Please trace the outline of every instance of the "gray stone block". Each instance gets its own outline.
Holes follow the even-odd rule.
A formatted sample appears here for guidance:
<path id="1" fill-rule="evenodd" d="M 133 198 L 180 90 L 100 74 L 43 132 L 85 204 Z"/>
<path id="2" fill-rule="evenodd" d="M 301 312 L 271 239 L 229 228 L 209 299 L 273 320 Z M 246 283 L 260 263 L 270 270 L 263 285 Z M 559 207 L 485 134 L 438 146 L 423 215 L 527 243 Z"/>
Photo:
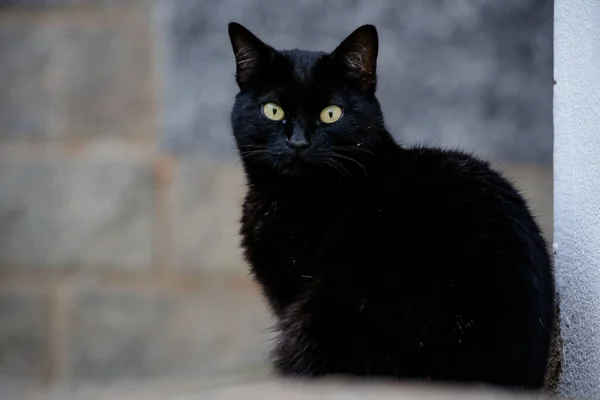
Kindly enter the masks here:
<path id="1" fill-rule="evenodd" d="M 504 172 L 520 191 L 526 199 L 530 208 L 542 230 L 550 249 L 553 242 L 554 233 L 553 192 L 553 172 L 552 165 L 526 165 L 514 164 L 512 165 L 503 165 L 499 167 L 500 171 Z"/>
<path id="2" fill-rule="evenodd" d="M 152 263 L 154 206 L 152 170 L 146 166 L 125 164 L 86 164 L 51 161 L 28 164 L 17 161 L 0 160 L 0 264 L 11 267 L 46 268 L 150 268 Z"/>
<path id="3" fill-rule="evenodd" d="M 246 274 L 247 270 L 241 254 L 239 231 L 239 220 L 241 216 L 241 206 L 245 192 L 245 182 L 241 166 L 233 158 L 228 162 L 211 161 L 206 158 L 194 160 L 184 158 L 177 166 L 173 182 L 173 195 L 174 205 L 172 221 L 175 257 L 175 264 L 179 269 L 187 271 L 209 271 L 219 273 L 237 273 Z"/>
<path id="4" fill-rule="evenodd" d="M 147 8 L 152 7 L 153 4 L 151 0 L 2 0 L 0 3 L 0 8 L 5 7 L 22 7 L 26 8 L 33 7 L 53 7 L 58 6 L 62 7 L 67 6 L 84 6 L 126 8 L 130 7 Z"/>
<path id="5" fill-rule="evenodd" d="M 163 77 L 166 90 L 164 99 L 165 115 L 163 145 L 177 153 L 192 152 L 228 156 L 232 151 L 228 115 L 236 90 L 233 79 L 234 63 L 227 33 L 227 23 L 233 20 L 240 22 L 277 48 L 296 47 L 329 51 L 355 28 L 364 23 L 375 23 L 380 30 L 379 94 L 390 129 L 402 142 L 466 148 L 494 160 L 550 162 L 552 153 L 552 1 L 519 0 L 467 2 L 428 0 L 413 2 L 378 0 L 366 2 L 331 1 L 326 4 L 309 0 L 281 0 L 274 8 L 270 3 L 257 0 L 181 1 L 159 0 L 156 12 L 167 50 Z"/>
<path id="6" fill-rule="evenodd" d="M 34 27 L 27 26 L 18 20 L 5 19 L 0 22 L 0 53 L 2 57 L 0 64 L 0 129 L 0 138 L 22 138 L 26 139 L 44 136 L 57 136 L 57 124 L 61 111 L 59 102 L 54 101 L 61 84 L 58 55 L 55 44 L 59 42 L 61 37 L 60 28 L 46 24 L 40 24 Z"/>
<path id="7" fill-rule="evenodd" d="M 39 379 L 48 361 L 49 343 L 48 319 L 45 310 L 42 296 L 0 292 L 0 375 L 7 378 L 28 378 Z"/>
<path id="8" fill-rule="evenodd" d="M 173 335 L 172 346 L 169 351 L 178 362 L 175 371 L 181 377 L 196 375 L 220 377 L 231 375 L 244 374 L 261 376 L 269 373 L 268 360 L 268 352 L 272 345 L 274 323 L 256 284 L 248 276 L 227 281 L 221 281 L 212 274 L 206 274 L 205 285 L 195 293 L 181 300 L 177 324 L 171 328 Z"/>
<path id="9" fill-rule="evenodd" d="M 54 19 L 30 19 L 19 17 L 4 17 L 0 26 L 0 50 L 3 56 L 0 62 L 0 83 L 3 89 L 0 93 L 0 136 L 23 139 L 46 137 L 93 137 L 97 136 L 128 137 L 153 137 L 155 123 L 153 51 L 149 28 L 150 18 L 147 12 L 128 19 L 122 18 L 119 22 L 111 21 L 107 15 L 85 20 L 84 16 L 75 14 L 69 17 Z"/>
<path id="10" fill-rule="evenodd" d="M 104 136 L 153 138 L 155 122 L 154 95 L 153 56 L 152 43 L 149 30 L 142 19 L 122 20 L 122 26 L 116 27 L 107 21 L 105 25 L 75 26 L 66 26 L 62 46 L 61 62 L 64 66 L 63 73 L 65 108 L 65 131 L 68 135 L 76 137 Z"/>
<path id="11" fill-rule="evenodd" d="M 185 48 L 172 42 L 166 50 L 167 57 L 165 61 L 164 88 L 163 97 L 164 117 L 161 141 L 162 146 L 173 153 L 180 155 L 194 154 L 199 152 L 206 155 L 214 155 L 222 159 L 235 153 L 235 145 L 230 127 L 230 115 L 235 89 L 234 72 L 231 68 L 233 57 L 227 37 L 221 34 L 211 33 L 197 36 L 193 43 L 186 43 L 190 46 Z"/>
<path id="12" fill-rule="evenodd" d="M 166 337 L 169 332 L 170 317 L 175 306 L 171 298 L 161 296 L 124 292 L 94 291 L 83 291 L 76 296 L 73 305 L 74 309 L 71 333 L 69 339 L 71 353 L 69 357 L 71 378 L 101 380 L 120 378 L 136 378 L 152 376 L 165 372 L 168 362 L 164 359 L 166 347 Z"/>
<path id="13" fill-rule="evenodd" d="M 82 290 L 74 302 L 71 363 L 70 372 L 72 378 L 84 380 L 125 380 L 135 378 L 197 377 L 210 376 L 259 368 L 264 368 L 266 357 L 265 340 L 269 337 L 263 331 L 271 326 L 264 304 L 255 289 L 246 282 L 236 285 L 220 283 L 207 279 L 207 285 L 202 287 L 196 294 L 176 297 L 167 294 L 153 293 L 126 292 Z"/>

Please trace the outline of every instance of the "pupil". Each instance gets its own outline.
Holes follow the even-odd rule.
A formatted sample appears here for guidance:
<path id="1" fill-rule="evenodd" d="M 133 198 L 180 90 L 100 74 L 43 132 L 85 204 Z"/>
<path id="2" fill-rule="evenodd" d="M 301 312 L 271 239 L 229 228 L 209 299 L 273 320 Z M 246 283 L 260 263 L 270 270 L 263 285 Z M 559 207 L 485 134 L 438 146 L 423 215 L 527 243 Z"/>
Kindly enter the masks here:
<path id="1" fill-rule="evenodd" d="M 330 119 L 331 118 L 333 117 L 333 113 L 331 109 L 329 112 Z"/>
<path id="2" fill-rule="evenodd" d="M 276 115 L 277 111 L 277 108 L 276 107 L 272 107 L 272 111 L 273 115 Z"/>

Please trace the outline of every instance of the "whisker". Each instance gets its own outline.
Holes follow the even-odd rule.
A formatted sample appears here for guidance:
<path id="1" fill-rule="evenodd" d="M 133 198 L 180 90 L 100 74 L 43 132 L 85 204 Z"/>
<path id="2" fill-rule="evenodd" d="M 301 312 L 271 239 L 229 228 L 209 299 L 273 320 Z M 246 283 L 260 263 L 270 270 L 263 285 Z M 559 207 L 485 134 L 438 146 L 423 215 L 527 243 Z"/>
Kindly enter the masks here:
<path id="1" fill-rule="evenodd" d="M 236 163 L 232 167 L 232 168 L 238 165 L 243 160 L 252 158 L 254 162 L 259 163 L 263 163 L 269 160 L 270 152 L 264 148 L 260 148 L 260 146 L 255 146 L 259 149 L 254 150 L 240 151 L 239 154 L 239 158 Z M 246 146 L 249 147 L 251 146 Z"/>
<path id="2" fill-rule="evenodd" d="M 256 150 L 244 151 L 240 152 L 240 156 L 242 159 L 253 156 L 264 154 L 266 153 L 266 154 L 270 153 L 268 151 L 263 149 L 264 150 Z"/>
<path id="3" fill-rule="evenodd" d="M 219 168 L 223 168 L 228 162 L 233 160 L 234 158 L 238 156 L 238 154 L 232 154 L 232 155 L 228 157 L 223 161 L 220 163 Z M 235 167 L 235 164 L 234 165 Z"/>
<path id="4" fill-rule="evenodd" d="M 332 168 L 337 171 L 341 176 L 342 172 L 334 163 L 333 163 L 331 159 L 327 158 L 324 158 L 323 161 L 323 163 L 327 166 Z"/>
<path id="5" fill-rule="evenodd" d="M 330 155 L 334 157 L 338 157 L 356 163 L 363 171 L 365 175 L 366 178 L 367 174 L 368 176 L 366 168 L 358 161 L 350 157 L 349 157 L 342 155 L 338 154 L 340 153 L 331 152 Z"/>
<path id="6" fill-rule="evenodd" d="M 325 156 L 324 159 L 329 161 L 329 165 L 330 165 L 334 168 L 342 175 L 344 175 L 350 178 L 352 177 L 350 171 L 347 170 L 342 163 L 330 157 Z"/>
<path id="7" fill-rule="evenodd" d="M 365 153 L 374 156 L 375 154 L 370 150 L 364 147 L 354 146 L 331 146 L 331 149 L 336 150 L 354 151 L 356 152 Z"/>

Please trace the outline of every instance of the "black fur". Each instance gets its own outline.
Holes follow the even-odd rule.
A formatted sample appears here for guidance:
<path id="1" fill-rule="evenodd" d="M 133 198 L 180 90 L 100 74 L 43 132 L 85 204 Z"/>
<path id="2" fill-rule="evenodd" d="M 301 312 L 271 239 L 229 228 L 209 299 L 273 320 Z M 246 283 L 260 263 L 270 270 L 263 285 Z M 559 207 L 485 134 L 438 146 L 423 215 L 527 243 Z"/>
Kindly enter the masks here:
<path id="1" fill-rule="evenodd" d="M 459 151 L 400 147 L 386 130 L 376 94 L 377 31 L 369 24 L 356 30 L 332 54 L 297 50 L 275 51 L 240 25 L 231 23 L 228 30 L 237 62 L 236 77 L 240 89 L 232 113 L 232 126 L 247 178 L 248 192 L 243 206 L 242 231 L 244 253 L 278 321 L 278 338 L 273 354 L 274 367 L 283 376 L 317 377 L 331 374 L 456 382 L 474 382 L 537 390 L 543 386 L 553 319 L 554 286 L 547 246 L 526 204 L 517 190 L 485 161 Z M 343 108 L 343 116 L 331 125 L 319 122 L 320 111 L 332 103 Z M 284 121 L 268 120 L 261 111 L 265 102 L 275 102 L 287 113 Z M 297 155 L 285 142 L 293 136 L 310 142 L 310 147 Z"/>

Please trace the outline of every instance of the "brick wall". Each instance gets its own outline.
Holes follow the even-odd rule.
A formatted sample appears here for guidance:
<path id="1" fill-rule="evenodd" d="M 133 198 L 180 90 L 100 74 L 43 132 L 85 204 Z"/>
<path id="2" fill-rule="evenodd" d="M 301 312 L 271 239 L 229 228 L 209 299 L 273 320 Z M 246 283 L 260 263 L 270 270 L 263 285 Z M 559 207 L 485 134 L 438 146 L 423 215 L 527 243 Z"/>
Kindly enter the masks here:
<path id="1" fill-rule="evenodd" d="M 330 48 L 360 23 L 373 21 L 381 28 L 381 100 L 388 112 L 388 123 L 402 141 L 466 146 L 498 161 L 529 195 L 549 238 L 552 234 L 551 123 L 551 29 L 548 2 L 512 0 L 509 9 L 496 10 L 493 2 L 482 2 L 481 10 L 432 0 L 410 6 L 383 0 L 368 3 L 346 2 L 279 1 L 275 8 L 261 1 L 89 0 L 1 0 L 0 5 L 0 376 L 36 382 L 99 382 L 127 379 L 212 376 L 246 372 L 266 374 L 265 359 L 270 337 L 270 316 L 242 261 L 238 247 L 237 222 L 244 181 L 228 126 L 228 114 L 234 92 L 233 61 L 226 32 L 226 22 L 238 20 L 277 46 Z"/>
<path id="2" fill-rule="evenodd" d="M 97 380 L 213 374 L 263 365 L 269 318 L 254 285 L 248 279 L 237 248 L 237 206 L 244 185 L 239 168 L 222 168 L 204 160 L 177 160 L 161 148 L 159 75 L 151 3 L 140 1 L 27 1 L 0 10 L 0 206 L 0 374 L 45 381 L 56 379 Z"/>

